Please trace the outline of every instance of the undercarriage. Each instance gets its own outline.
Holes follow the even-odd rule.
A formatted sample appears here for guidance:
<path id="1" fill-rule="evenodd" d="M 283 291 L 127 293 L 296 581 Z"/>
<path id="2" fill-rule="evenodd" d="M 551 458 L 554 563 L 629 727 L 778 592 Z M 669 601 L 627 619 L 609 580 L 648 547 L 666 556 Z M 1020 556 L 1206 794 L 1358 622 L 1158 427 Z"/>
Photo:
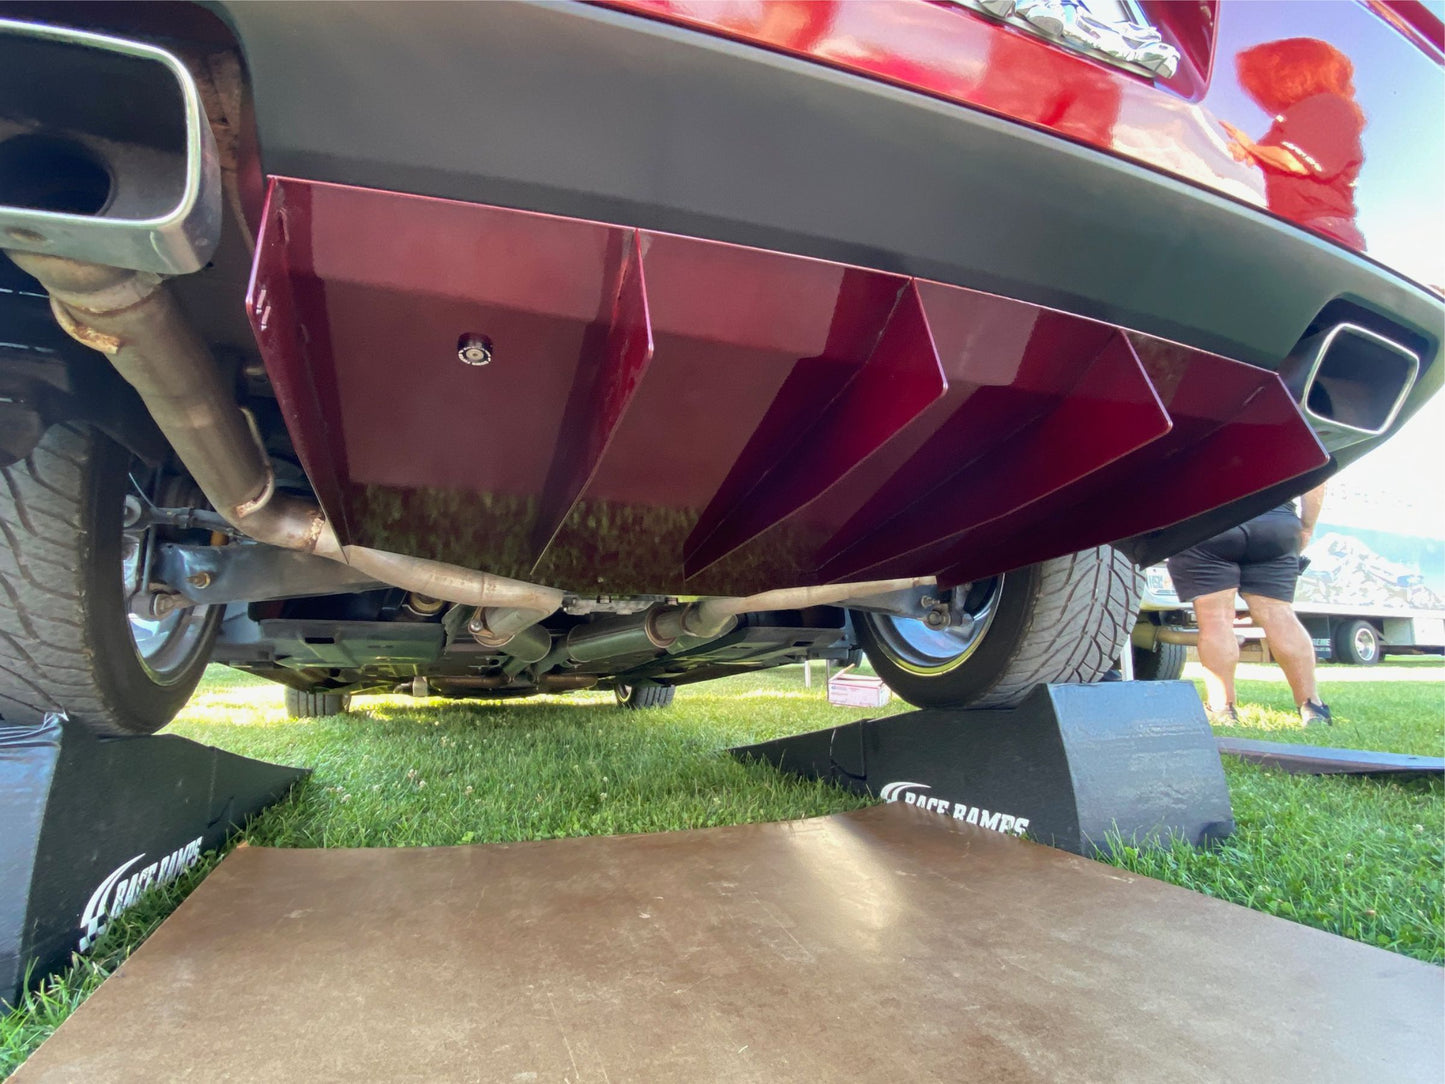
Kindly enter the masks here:
<path id="1" fill-rule="evenodd" d="M 777 130 L 809 120 L 813 139 L 848 144 L 850 116 L 919 127 L 917 175 L 928 200 L 989 186 L 1006 163 L 1129 198 L 1128 228 L 1163 230 L 1182 210 L 1218 225 L 1194 251 L 1193 280 L 1137 311 L 1140 281 L 1085 235 L 1093 213 L 1066 220 L 1077 244 L 1065 260 L 964 243 L 998 213 L 1025 229 L 1023 207 L 978 204 L 966 220 L 939 205 L 938 231 L 963 230 L 951 248 L 903 223 L 884 245 L 824 200 L 779 229 L 776 205 L 694 179 L 716 148 L 681 132 L 642 132 L 670 162 L 624 201 L 605 196 L 614 162 L 575 180 L 568 165 L 507 188 L 520 146 L 502 138 L 527 119 L 497 102 L 495 155 L 461 168 L 448 132 L 435 133 L 439 172 L 413 182 L 374 173 L 412 136 L 375 104 L 377 158 L 334 148 L 340 131 L 307 128 L 333 83 L 278 110 L 285 51 L 308 34 L 314 12 L 238 7 L 224 23 L 187 7 L 163 28 L 136 11 L 124 33 L 0 19 L 0 385 L 0 449 L 4 457 L 1 637 L 9 647 L 0 708 L 8 721 L 62 711 L 104 733 L 133 733 L 163 726 L 213 659 L 281 682 L 302 714 L 368 691 L 493 698 L 611 686 L 629 706 L 662 704 L 675 686 L 803 659 L 870 660 L 901 695 L 922 706 L 1010 705 L 1038 681 L 1096 681 L 1124 651 L 1144 564 L 1306 489 L 1379 441 L 1439 385 L 1438 297 L 1249 209 L 984 114 L 597 10 L 486 5 L 458 33 L 550 34 L 538 72 L 585 40 L 621 103 L 636 92 L 625 57 L 641 42 L 669 41 L 686 60 L 651 76 L 682 102 L 729 78 L 745 110 L 749 81 L 777 82 Z M 814 146 L 761 165 L 779 202 L 796 194 L 787 175 L 821 163 Z M 346 33 L 374 34 L 396 11 L 378 7 Z M 561 148 L 562 133 L 529 127 L 527 146 Z M 1251 310 L 1242 291 L 1268 286 L 1278 295 Z M 835 175 L 842 202 L 864 170 Z M 1295 260 L 1292 277 L 1273 274 L 1279 253 Z"/>

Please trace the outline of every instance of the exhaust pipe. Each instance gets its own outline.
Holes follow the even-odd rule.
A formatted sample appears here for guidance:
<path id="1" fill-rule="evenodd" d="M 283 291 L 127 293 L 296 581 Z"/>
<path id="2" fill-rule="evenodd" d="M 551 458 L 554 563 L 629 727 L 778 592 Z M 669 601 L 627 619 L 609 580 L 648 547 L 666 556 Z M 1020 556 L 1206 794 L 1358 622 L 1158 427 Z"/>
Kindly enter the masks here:
<path id="1" fill-rule="evenodd" d="M 1199 630 L 1174 626 L 1158 625 L 1145 621 L 1138 621 L 1131 632 L 1131 644 L 1145 651 L 1153 651 L 1160 643 L 1175 644 L 1193 647 L 1197 647 Z"/>
<path id="2" fill-rule="evenodd" d="M 1417 352 L 1368 328 L 1349 323 L 1337 323 L 1301 341 L 1279 372 L 1326 448 L 1333 452 L 1386 432 L 1392 426 L 1413 387 L 1421 365 Z"/>
<path id="3" fill-rule="evenodd" d="M 222 193 L 218 153 L 196 83 L 180 58 L 156 46 L 78 30 L 0 19 L 0 248 L 48 290 L 56 319 L 74 339 L 108 356 L 121 375 L 137 389 L 155 421 L 216 510 L 239 531 L 262 543 L 338 561 L 371 579 L 422 595 L 482 608 L 501 643 L 556 611 L 563 592 L 432 561 L 353 546 L 343 547 L 316 503 L 276 493 L 270 460 L 249 416 L 237 407 L 210 354 L 163 283 L 163 276 L 193 272 L 205 266 L 220 240 Z"/>
<path id="4" fill-rule="evenodd" d="M 744 614 L 774 610 L 793 610 L 841 604 L 853 599 L 936 585 L 936 577 L 917 577 L 877 581 L 772 590 L 744 597 L 708 599 L 694 604 L 659 623 L 664 632 L 676 631 L 676 635 L 710 638 L 724 634 L 737 624 L 738 617 Z"/>
<path id="5" fill-rule="evenodd" d="M 11 251 L 10 258 L 47 288 L 57 321 L 78 341 L 108 356 L 121 375 L 136 388 L 154 419 L 213 506 L 234 527 L 257 541 L 338 561 L 373 579 L 423 595 L 484 609 L 490 626 L 508 639 L 554 612 L 562 604 L 563 592 L 452 565 L 356 546 L 342 546 L 320 508 L 310 501 L 276 493 L 270 460 L 248 416 L 235 405 L 205 344 L 190 325 L 157 274 L 110 267 L 55 256 Z"/>
<path id="6" fill-rule="evenodd" d="M 0 19 L 0 246 L 10 249 L 49 254 L 162 274 L 187 274 L 206 265 L 220 237 L 222 198 L 218 153 L 195 80 L 179 57 L 151 45 L 78 30 Z"/>
<path id="7" fill-rule="evenodd" d="M 936 585 L 934 576 L 902 579 L 781 589 L 740 597 L 720 597 L 673 607 L 655 607 L 642 614 L 600 619 L 572 629 L 564 642 L 565 654 L 572 662 L 584 663 L 636 656 L 653 656 L 688 649 L 720 638 L 735 628 L 742 614 L 844 604 L 853 599 Z"/>

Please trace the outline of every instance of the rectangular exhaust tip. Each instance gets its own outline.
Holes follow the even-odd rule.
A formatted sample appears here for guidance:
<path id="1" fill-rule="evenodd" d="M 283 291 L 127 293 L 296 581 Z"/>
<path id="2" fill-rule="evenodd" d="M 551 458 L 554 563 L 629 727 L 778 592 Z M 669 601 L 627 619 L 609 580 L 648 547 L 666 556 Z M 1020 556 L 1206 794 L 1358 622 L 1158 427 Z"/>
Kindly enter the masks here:
<path id="1" fill-rule="evenodd" d="M 1415 381 L 1419 368 L 1419 355 L 1404 346 L 1363 326 L 1341 322 L 1305 340 L 1287 365 L 1283 376 L 1303 407 L 1304 413 L 1328 449 L 1339 448 L 1385 432 L 1392 425 Z"/>
<path id="2" fill-rule="evenodd" d="M 221 209 L 219 164 L 213 137 L 192 75 L 177 57 L 156 46 L 62 27 L 0 19 L 0 248 L 60 256 L 111 266 L 168 274 L 190 273 L 206 265 L 219 239 Z"/>

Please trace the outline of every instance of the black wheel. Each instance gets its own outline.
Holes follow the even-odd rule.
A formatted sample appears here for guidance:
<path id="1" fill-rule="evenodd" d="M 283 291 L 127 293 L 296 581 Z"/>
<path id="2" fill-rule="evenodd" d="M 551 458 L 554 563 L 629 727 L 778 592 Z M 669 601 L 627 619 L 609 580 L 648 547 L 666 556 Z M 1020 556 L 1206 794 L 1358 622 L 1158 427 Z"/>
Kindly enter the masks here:
<path id="1" fill-rule="evenodd" d="M 1136 646 L 1132 647 L 1135 680 L 1177 680 L 1181 678 L 1186 664 L 1188 648 L 1183 644 L 1156 641 L 1154 649 L 1148 650 Z"/>
<path id="2" fill-rule="evenodd" d="M 653 684 L 644 684 L 634 685 L 618 684 L 613 689 L 619 705 L 630 710 L 638 710 L 652 708 L 665 708 L 672 704 L 676 691 L 676 687 Z"/>
<path id="3" fill-rule="evenodd" d="M 132 522 L 126 501 L 150 501 L 164 481 L 132 462 L 129 453 L 105 436 L 83 425 L 52 426 L 27 458 L 2 469 L 5 484 L 0 490 L 0 713 L 8 723 L 33 723 L 56 711 L 102 735 L 148 734 L 166 725 L 189 698 L 208 663 L 223 607 L 182 607 L 150 620 L 130 615 L 131 593 L 146 586 L 146 569 L 159 528 Z"/>
<path id="4" fill-rule="evenodd" d="M 924 708 L 1013 707 L 1039 682 L 1093 682 L 1111 670 L 1129 636 L 1143 580 L 1129 560 L 1106 545 L 954 589 L 965 593 L 952 608 L 968 618 L 943 631 L 928 628 L 922 621 L 856 612 L 852 615 L 858 639 L 875 671 L 905 701 Z"/>
<path id="5" fill-rule="evenodd" d="M 303 691 L 286 686 L 285 693 L 285 704 L 287 716 L 291 718 L 315 718 L 343 714 L 349 711 L 351 698 L 349 694 L 329 692 L 323 690 Z"/>
<path id="6" fill-rule="evenodd" d="M 1383 646 L 1379 632 L 1370 622 L 1360 619 L 1343 622 L 1335 628 L 1332 637 L 1333 657 L 1338 662 L 1356 665 L 1372 666 L 1377 664 L 1383 656 Z"/>

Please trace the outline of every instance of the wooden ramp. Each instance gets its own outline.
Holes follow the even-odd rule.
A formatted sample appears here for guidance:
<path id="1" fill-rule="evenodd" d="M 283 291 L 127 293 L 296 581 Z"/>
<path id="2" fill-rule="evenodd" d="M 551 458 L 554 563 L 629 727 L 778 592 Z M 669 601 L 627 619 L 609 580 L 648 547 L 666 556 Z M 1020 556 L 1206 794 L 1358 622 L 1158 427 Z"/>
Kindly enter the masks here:
<path id="1" fill-rule="evenodd" d="M 639 836 L 432 849 L 237 850 L 14 1076 L 16 1084 L 78 1080 L 332 1081 L 391 1080 L 524 1081 L 1431 1081 L 1442 1080 L 1442 970 L 1083 859 L 897 804 L 813 820 Z"/>

